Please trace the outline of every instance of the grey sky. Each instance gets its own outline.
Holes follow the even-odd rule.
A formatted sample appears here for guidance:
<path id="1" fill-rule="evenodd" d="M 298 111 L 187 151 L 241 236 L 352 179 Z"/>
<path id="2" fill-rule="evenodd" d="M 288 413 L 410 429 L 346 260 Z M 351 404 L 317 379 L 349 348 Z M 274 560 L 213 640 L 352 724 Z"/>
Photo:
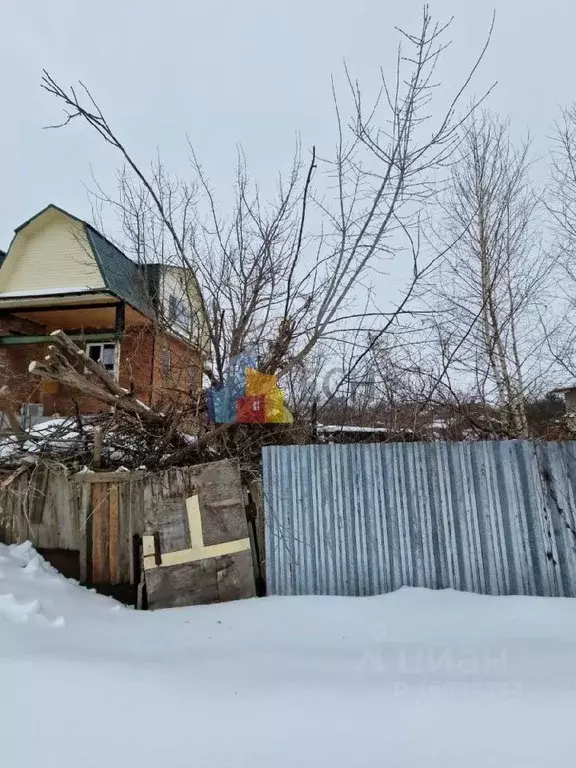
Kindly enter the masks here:
<path id="1" fill-rule="evenodd" d="M 329 152 L 334 134 L 329 75 L 341 73 L 343 56 L 354 74 L 368 87 L 376 81 L 379 67 L 392 65 L 396 40 L 393 25 L 414 26 L 420 16 L 420 0 L 387 1 L 381 0 L 202 0 L 100 0 L 96 3 L 63 0 L 18 2 L 4 0 L 2 7 L 0 158 L 0 247 L 7 248 L 14 228 L 51 201 L 86 219 L 91 213 L 83 184 L 90 181 L 90 166 L 105 185 L 110 182 L 118 158 L 81 123 L 64 131 L 44 131 L 41 126 L 59 120 L 59 106 L 38 87 L 43 66 L 59 81 L 85 80 L 126 143 L 141 162 L 150 159 L 158 146 L 169 165 L 178 169 L 186 160 L 185 132 L 189 134 L 216 187 L 230 182 L 238 142 L 244 146 L 254 178 L 270 180 L 278 168 L 287 167 L 293 151 L 295 131 L 300 132 L 304 149 L 315 142 L 320 154 Z M 489 105 L 511 116 L 518 131 L 530 128 L 538 152 L 546 152 L 546 139 L 559 104 L 576 99 L 573 71 L 576 4 L 571 0 L 458 0 L 432 0 L 429 7 L 438 19 L 456 16 L 451 35 L 454 42 L 441 72 L 444 81 L 454 86 L 481 46 L 495 5 L 498 20 L 493 42 L 475 86 L 477 93 L 495 78 L 500 83 Z"/>

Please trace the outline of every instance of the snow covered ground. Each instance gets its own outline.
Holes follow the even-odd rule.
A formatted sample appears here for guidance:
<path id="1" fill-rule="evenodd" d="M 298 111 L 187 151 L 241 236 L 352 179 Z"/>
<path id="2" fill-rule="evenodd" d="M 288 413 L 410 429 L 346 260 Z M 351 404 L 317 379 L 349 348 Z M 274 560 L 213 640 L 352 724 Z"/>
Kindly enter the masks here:
<path id="1" fill-rule="evenodd" d="M 227 767 L 372 766 L 519 768 L 575 765 L 574 718 L 576 711 L 576 601 L 566 599 L 486 597 L 449 591 L 404 590 L 377 598 L 273 598 L 141 614 L 86 590 L 60 576 L 27 545 L 0 547 L 0 765 L 4 768 L 133 768 Z"/>

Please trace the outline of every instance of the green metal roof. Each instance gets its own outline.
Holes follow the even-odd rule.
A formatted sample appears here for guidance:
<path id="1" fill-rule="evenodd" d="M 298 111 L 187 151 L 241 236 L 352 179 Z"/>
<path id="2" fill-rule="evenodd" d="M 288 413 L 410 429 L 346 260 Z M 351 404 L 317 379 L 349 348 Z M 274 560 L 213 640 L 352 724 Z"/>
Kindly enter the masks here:
<path id="1" fill-rule="evenodd" d="M 90 225 L 84 222 L 87 237 L 107 288 L 142 313 L 152 317 L 155 313 L 152 296 L 148 283 L 139 265 L 132 261 L 121 251 Z"/>

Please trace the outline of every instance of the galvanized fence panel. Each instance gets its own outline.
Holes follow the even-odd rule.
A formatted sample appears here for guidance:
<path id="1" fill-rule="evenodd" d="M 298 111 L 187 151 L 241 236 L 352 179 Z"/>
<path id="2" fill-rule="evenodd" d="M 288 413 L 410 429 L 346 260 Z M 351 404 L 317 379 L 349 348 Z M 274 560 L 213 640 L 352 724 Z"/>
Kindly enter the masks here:
<path id="1" fill-rule="evenodd" d="M 263 488 L 265 519 L 267 585 L 269 594 L 374 595 L 406 586 L 455 589 L 490 594 L 576 596 L 576 442 L 495 441 L 475 443 L 456 443 L 277 446 L 263 448 Z"/>

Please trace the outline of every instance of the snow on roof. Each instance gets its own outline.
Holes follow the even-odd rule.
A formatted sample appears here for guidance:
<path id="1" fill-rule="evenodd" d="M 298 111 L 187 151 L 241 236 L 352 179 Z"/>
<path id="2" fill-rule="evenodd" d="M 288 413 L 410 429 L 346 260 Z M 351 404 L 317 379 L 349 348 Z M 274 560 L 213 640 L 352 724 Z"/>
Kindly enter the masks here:
<path id="1" fill-rule="evenodd" d="M 436 418 L 429 424 L 429 428 L 434 429 L 445 429 L 449 427 L 449 421 L 445 419 L 441 418 Z"/>

